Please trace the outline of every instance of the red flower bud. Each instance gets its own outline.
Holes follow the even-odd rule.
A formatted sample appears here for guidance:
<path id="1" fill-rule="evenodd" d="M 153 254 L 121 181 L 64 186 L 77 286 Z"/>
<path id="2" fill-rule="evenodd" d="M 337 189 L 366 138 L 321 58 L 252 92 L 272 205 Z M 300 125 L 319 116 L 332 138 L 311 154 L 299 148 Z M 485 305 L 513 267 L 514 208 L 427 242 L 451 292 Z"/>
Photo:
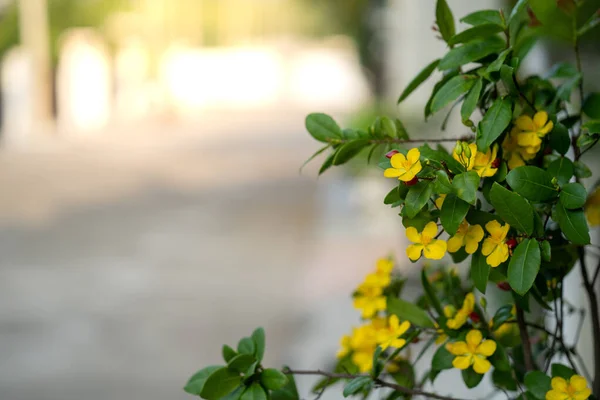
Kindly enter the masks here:
<path id="1" fill-rule="evenodd" d="M 471 320 L 475 323 L 478 323 L 480 320 L 480 316 L 475 312 L 471 312 L 469 316 Z"/>
<path id="2" fill-rule="evenodd" d="M 548 147 L 545 148 L 543 152 L 544 155 L 548 155 L 552 153 L 552 148 L 548 146 Z"/>
<path id="3" fill-rule="evenodd" d="M 392 150 L 387 153 L 386 152 L 386 157 L 389 159 L 391 159 L 393 155 L 397 154 L 398 153 L 400 152 L 397 150 Z"/>
<path id="4" fill-rule="evenodd" d="M 502 290 L 505 291 L 510 291 L 511 289 L 511 288 L 508 282 L 499 282 L 498 284 L 497 282 L 497 287 Z"/>
<path id="5" fill-rule="evenodd" d="M 500 158 L 497 158 L 492 161 L 491 166 L 493 168 L 497 168 L 499 167 L 501 162 Z"/>
<path id="6" fill-rule="evenodd" d="M 511 238 L 507 240 L 506 243 L 509 249 L 514 249 L 517 245 L 518 244 L 516 239 L 515 238 Z"/>
<path id="7" fill-rule="evenodd" d="M 417 184 L 418 182 L 418 178 L 415 176 L 412 180 L 404 182 L 405 185 L 408 186 L 413 186 Z"/>
<path id="8" fill-rule="evenodd" d="M 412 339 L 411 343 L 416 343 L 420 342 L 420 339 L 417 337 L 416 337 Z"/>

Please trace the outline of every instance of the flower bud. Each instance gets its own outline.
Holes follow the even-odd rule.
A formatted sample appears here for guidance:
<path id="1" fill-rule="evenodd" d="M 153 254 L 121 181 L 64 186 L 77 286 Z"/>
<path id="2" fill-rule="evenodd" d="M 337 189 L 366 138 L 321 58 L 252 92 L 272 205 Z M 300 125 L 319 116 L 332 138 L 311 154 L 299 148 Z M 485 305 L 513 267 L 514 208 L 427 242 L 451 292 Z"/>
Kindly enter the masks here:
<path id="1" fill-rule="evenodd" d="M 514 249 L 517 245 L 518 244 L 516 239 L 515 238 L 511 238 L 507 240 L 506 243 L 509 249 Z"/>
<path id="2" fill-rule="evenodd" d="M 386 158 L 391 159 L 393 156 L 394 155 L 399 153 L 399 151 L 397 150 L 392 150 L 385 154 Z"/>
<path id="3" fill-rule="evenodd" d="M 475 312 L 471 312 L 469 316 L 471 320 L 475 323 L 481 322 L 480 321 L 480 316 Z"/>
<path id="4" fill-rule="evenodd" d="M 461 142 L 457 141 L 457 143 L 455 147 L 454 152 L 455 154 L 460 156 L 461 155 L 463 150 L 462 149 Z"/>
<path id="5" fill-rule="evenodd" d="M 471 150 L 468 144 L 464 142 L 462 143 L 463 151 L 464 153 L 467 158 L 470 158 L 472 154 Z"/>
<path id="6" fill-rule="evenodd" d="M 510 291 L 511 289 L 511 288 L 508 282 L 504 281 L 505 282 L 501 282 L 497 283 L 497 287 L 501 290 L 506 291 Z"/>
<path id="7" fill-rule="evenodd" d="M 499 167 L 501 162 L 500 158 L 497 158 L 492 161 L 491 166 L 493 168 L 497 168 Z"/>
<path id="8" fill-rule="evenodd" d="M 409 186 L 413 186 L 416 185 L 418 182 L 418 178 L 415 176 L 412 180 L 404 182 L 405 185 L 411 187 Z"/>

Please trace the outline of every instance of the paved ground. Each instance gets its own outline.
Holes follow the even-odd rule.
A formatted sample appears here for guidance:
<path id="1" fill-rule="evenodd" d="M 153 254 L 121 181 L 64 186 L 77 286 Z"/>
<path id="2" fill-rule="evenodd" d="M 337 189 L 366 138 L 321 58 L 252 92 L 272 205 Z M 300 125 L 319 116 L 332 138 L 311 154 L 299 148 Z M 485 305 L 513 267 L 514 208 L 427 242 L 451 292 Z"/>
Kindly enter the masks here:
<path id="1" fill-rule="evenodd" d="M 285 362 L 305 367 L 322 367 L 337 347 L 337 339 L 356 318 L 348 299 L 349 290 L 379 255 L 386 254 L 397 239 L 386 225 L 368 224 L 363 193 L 385 192 L 386 188 L 367 179 L 355 183 L 335 176 L 317 179 L 313 166 L 299 176 L 298 167 L 314 147 L 300 132 L 254 140 L 238 138 L 234 146 L 192 137 L 134 145 L 103 141 L 95 144 L 53 145 L 33 151 L 0 153 L 0 184 L 3 194 L 0 204 L 0 398 L 12 400 L 189 399 L 180 389 L 186 378 L 199 367 L 219 361 L 219 345 L 232 342 L 262 322 L 270 339 L 267 360 L 278 365 Z M 367 238 L 367 248 L 359 253 L 357 244 Z"/>

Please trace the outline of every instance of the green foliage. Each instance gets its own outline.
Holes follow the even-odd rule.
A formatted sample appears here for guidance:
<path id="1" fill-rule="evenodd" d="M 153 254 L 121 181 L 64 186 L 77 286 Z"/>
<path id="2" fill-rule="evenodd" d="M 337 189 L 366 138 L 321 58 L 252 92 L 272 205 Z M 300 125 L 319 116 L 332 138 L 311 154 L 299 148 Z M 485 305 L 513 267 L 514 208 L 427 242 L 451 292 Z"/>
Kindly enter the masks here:
<path id="1" fill-rule="evenodd" d="M 569 209 L 576 209 L 581 207 L 585 204 L 587 197 L 587 192 L 583 186 L 579 183 L 573 182 L 574 183 L 569 183 L 562 186 L 560 194 L 559 199 L 564 208 Z"/>
<path id="2" fill-rule="evenodd" d="M 434 96 L 431 105 L 431 113 L 435 113 L 456 99 L 463 94 L 467 92 L 474 86 L 477 81 L 477 77 L 468 75 L 460 75 L 454 77 L 444 84 Z"/>
<path id="3" fill-rule="evenodd" d="M 427 66 L 409 83 L 400 96 L 397 103 L 401 103 L 405 99 L 426 80 L 429 78 L 438 65 L 440 60 L 438 59 L 433 61 Z"/>
<path id="4" fill-rule="evenodd" d="M 532 395 L 539 399 L 545 399 L 547 393 L 551 388 L 551 378 L 544 373 L 540 371 L 530 371 L 525 376 L 524 382 L 527 389 Z"/>
<path id="5" fill-rule="evenodd" d="M 342 133 L 341 129 L 335 121 L 328 115 L 320 113 L 314 113 L 307 116 L 305 123 L 307 131 L 311 134 L 314 139 L 323 142 L 328 142 L 331 140 L 339 139 L 342 137 Z"/>
<path id="6" fill-rule="evenodd" d="M 485 294 L 489 277 L 490 271 L 490 265 L 486 261 L 486 257 L 481 254 L 481 252 L 476 252 L 472 257 L 471 261 L 471 265 L 470 276 L 475 286 L 481 293 Z"/>
<path id="7" fill-rule="evenodd" d="M 504 188 L 497 183 L 494 183 L 490 192 L 490 201 L 495 208 L 498 215 L 512 227 L 530 236 L 533 231 L 533 210 L 530 204 L 522 197 L 518 194 L 510 191 Z"/>
<path id="8" fill-rule="evenodd" d="M 508 126 L 512 118 L 512 102 L 508 99 L 497 99 L 492 105 L 481 121 L 479 125 L 477 140 L 477 146 L 480 152 L 486 151 L 491 145 L 502 133 Z"/>
<path id="9" fill-rule="evenodd" d="M 524 295 L 532 286 L 538 273 L 540 267 L 541 259 L 540 247 L 538 243 L 535 239 L 524 239 L 516 248 L 510 260 L 508 271 L 508 281 L 512 289 L 520 295 Z"/>
<path id="10" fill-rule="evenodd" d="M 523 166 L 513 169 L 506 177 L 506 181 L 514 191 L 529 200 L 535 202 L 545 202 L 553 198 L 558 194 L 557 190 L 552 183 L 552 175 L 538 167 L 530 166 Z"/>
<path id="11" fill-rule="evenodd" d="M 440 61 L 437 69 L 444 70 L 450 70 L 471 62 L 475 62 L 491 54 L 498 53 L 504 49 L 505 45 L 504 41 L 498 37 L 493 36 L 486 39 L 479 41 L 467 43 L 453 49 L 446 54 Z"/>
<path id="12" fill-rule="evenodd" d="M 430 328 L 435 326 L 425 311 L 421 308 L 414 304 L 404 300 L 396 298 L 389 298 L 387 308 L 390 313 L 398 316 L 400 319 L 409 321 L 413 324 L 419 327 Z"/>
<path id="13" fill-rule="evenodd" d="M 440 220 L 444 228 L 449 235 L 454 235 L 456 232 L 460 224 L 465 218 L 470 208 L 470 205 L 453 194 L 449 194 L 445 199 L 440 212 Z"/>
<path id="14" fill-rule="evenodd" d="M 436 7 L 436 22 L 442 37 L 448 44 L 452 44 L 448 41 L 455 35 L 455 27 L 454 18 L 446 0 L 437 0 Z"/>

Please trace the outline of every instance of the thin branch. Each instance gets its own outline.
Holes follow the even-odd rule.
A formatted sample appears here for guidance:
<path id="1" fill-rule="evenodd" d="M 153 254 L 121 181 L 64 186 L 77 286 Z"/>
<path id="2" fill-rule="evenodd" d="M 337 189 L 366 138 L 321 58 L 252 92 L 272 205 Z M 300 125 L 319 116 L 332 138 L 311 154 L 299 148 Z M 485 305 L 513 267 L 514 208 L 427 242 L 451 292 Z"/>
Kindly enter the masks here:
<path id="1" fill-rule="evenodd" d="M 594 365 L 593 374 L 595 378 L 592 387 L 592 391 L 596 396 L 600 395 L 600 317 L 600 313 L 598 301 L 592 282 L 588 274 L 585 257 L 585 251 L 584 247 L 578 247 L 579 260 L 581 273 L 585 290 L 590 304 L 590 312 L 592 321 L 592 328 L 594 356 Z"/>
<path id="2" fill-rule="evenodd" d="M 525 366 L 525 372 L 528 372 L 534 370 L 534 366 L 530 340 L 526 324 L 523 309 L 517 305 L 516 310 L 517 322 L 519 327 L 520 335 L 523 347 L 524 358 Z"/>
<path id="3" fill-rule="evenodd" d="M 410 395 L 418 395 L 440 400 L 462 400 L 457 398 L 441 395 L 434 393 L 423 391 L 419 389 L 412 389 L 393 383 L 382 380 L 378 378 L 374 378 L 373 381 L 378 386 L 390 388 L 399 392 Z M 315 375 L 327 377 L 331 379 L 353 379 L 358 377 L 371 376 L 367 374 L 348 374 L 334 373 L 318 370 L 294 370 L 287 368 L 282 371 L 286 374 L 295 375 Z"/>
<path id="4" fill-rule="evenodd" d="M 591 284 L 593 288 L 597 279 L 600 274 L 600 259 L 596 267 L 596 270 L 592 279 Z"/>
<path id="5" fill-rule="evenodd" d="M 468 141 L 475 139 L 472 135 L 466 135 L 461 137 L 447 138 L 430 138 L 408 139 L 387 138 L 385 139 L 372 139 L 368 140 L 367 144 L 391 144 L 414 143 L 430 142 L 441 143 L 445 142 Z M 327 142 L 334 145 L 337 144 L 342 144 L 350 142 L 357 139 L 327 139 Z"/>

